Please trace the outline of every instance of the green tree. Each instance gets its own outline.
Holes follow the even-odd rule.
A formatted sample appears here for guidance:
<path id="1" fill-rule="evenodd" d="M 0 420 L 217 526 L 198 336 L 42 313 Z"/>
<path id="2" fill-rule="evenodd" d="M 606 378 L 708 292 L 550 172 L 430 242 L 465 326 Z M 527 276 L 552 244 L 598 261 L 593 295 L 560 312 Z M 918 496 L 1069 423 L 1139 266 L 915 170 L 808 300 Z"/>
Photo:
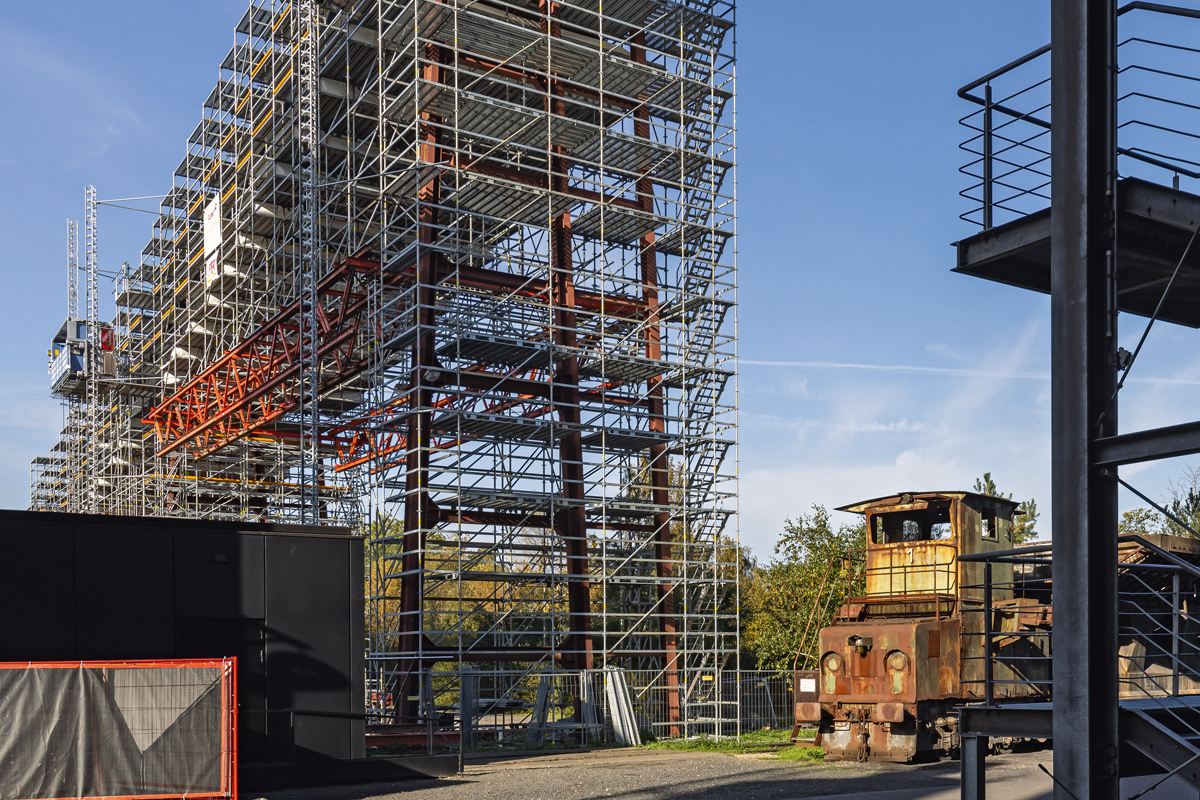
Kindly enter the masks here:
<path id="1" fill-rule="evenodd" d="M 849 564 L 849 553 L 866 547 L 865 523 L 834 526 L 826 509 L 814 504 L 812 514 L 785 521 L 783 534 L 775 546 L 773 560 L 753 569 L 743 585 L 743 647 L 761 669 L 790 669 L 801 651 L 805 657 L 800 662 L 815 664 L 818 631 L 829 624 L 848 591 L 852 595 L 858 588 L 853 585 L 856 572 Z"/>
<path id="2" fill-rule="evenodd" d="M 1182 475 L 1176 480 L 1169 483 L 1168 495 L 1164 504 L 1166 508 L 1182 525 L 1172 520 L 1162 520 L 1160 532 L 1186 537 L 1194 537 L 1196 531 L 1200 531 L 1200 467 L 1186 466 Z"/>
<path id="3" fill-rule="evenodd" d="M 1036 499 L 1031 498 L 1020 503 L 1014 515 L 1013 526 L 1013 544 L 1018 545 L 1023 544 L 1035 539 L 1037 535 L 1036 528 L 1036 522 L 1040 514 L 1037 509 Z M 990 472 L 985 472 L 982 479 L 975 479 L 974 490 L 978 493 L 1010 500 L 1012 499 L 1012 493 L 1007 494 L 1000 492 L 993 479 Z"/>
<path id="4" fill-rule="evenodd" d="M 1032 498 L 1021 503 L 1014 514 L 1013 527 L 1013 544 L 1020 545 L 1035 540 L 1037 536 L 1035 527 L 1037 519 L 1041 514 L 1037 510 L 1036 500 Z"/>
<path id="5" fill-rule="evenodd" d="M 1163 532 L 1158 512 L 1149 508 L 1139 507 L 1122 513 L 1118 529 L 1119 535 L 1145 535 Z"/>
<path id="6" fill-rule="evenodd" d="M 1183 474 L 1177 479 L 1169 482 L 1167 492 L 1161 505 L 1184 525 L 1162 515 L 1157 509 L 1142 507 L 1123 512 L 1119 525 L 1119 534 L 1164 534 L 1194 538 L 1196 532 L 1200 532 L 1200 467 L 1185 466 Z"/>

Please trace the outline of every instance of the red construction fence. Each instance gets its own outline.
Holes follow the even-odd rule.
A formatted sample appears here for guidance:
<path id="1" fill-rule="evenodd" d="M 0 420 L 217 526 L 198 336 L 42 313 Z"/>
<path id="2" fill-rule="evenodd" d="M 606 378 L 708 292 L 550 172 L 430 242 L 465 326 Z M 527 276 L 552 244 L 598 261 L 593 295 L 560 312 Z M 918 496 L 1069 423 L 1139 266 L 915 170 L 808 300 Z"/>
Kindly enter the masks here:
<path id="1" fill-rule="evenodd" d="M 154 798 L 237 798 L 236 658 L 225 659 L 104 662 L 46 662 L 0 663 L 0 797 L 15 800 L 65 800 L 71 798 L 149 799 Z"/>

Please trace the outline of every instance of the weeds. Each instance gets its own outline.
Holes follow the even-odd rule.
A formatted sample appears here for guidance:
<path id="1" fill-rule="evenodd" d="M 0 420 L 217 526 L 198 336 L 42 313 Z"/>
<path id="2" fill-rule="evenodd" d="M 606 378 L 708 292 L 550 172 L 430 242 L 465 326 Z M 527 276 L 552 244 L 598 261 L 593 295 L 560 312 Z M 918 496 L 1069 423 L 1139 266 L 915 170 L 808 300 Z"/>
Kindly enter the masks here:
<path id="1" fill-rule="evenodd" d="M 791 730 L 762 730 L 743 733 L 740 738 L 713 738 L 706 735 L 683 739 L 665 739 L 647 742 L 641 746 L 646 749 L 673 750 L 687 752 L 707 752 L 737 755 L 760 753 L 774 753 L 781 759 L 795 761 L 818 761 L 823 759 L 823 753 L 820 747 L 800 747 L 790 746 Z M 801 731 L 801 737 L 811 736 L 811 731 Z"/>
<path id="2" fill-rule="evenodd" d="M 822 748 L 814 746 L 797 746 L 779 749 L 776 755 L 780 760 L 793 761 L 823 761 L 824 755 Z"/>

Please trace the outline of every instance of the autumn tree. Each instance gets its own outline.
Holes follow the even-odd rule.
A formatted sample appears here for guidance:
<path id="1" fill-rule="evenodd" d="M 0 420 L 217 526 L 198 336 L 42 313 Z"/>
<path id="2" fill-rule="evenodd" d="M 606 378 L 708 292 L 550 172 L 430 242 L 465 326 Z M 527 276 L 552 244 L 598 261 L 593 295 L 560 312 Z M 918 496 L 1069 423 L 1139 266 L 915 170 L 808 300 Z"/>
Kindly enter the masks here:
<path id="1" fill-rule="evenodd" d="M 827 509 L 814 504 L 812 514 L 785 520 L 783 533 L 774 548 L 774 557 L 766 564 L 751 569 L 748 578 L 743 581 L 743 606 L 742 629 L 743 647 L 761 669 L 790 669 L 802 650 L 801 666 L 815 663 L 819 629 L 830 624 L 848 589 L 852 595 L 858 587 L 848 585 L 847 577 L 857 573 L 850 565 L 849 554 L 866 546 L 865 523 L 834 525 Z"/>

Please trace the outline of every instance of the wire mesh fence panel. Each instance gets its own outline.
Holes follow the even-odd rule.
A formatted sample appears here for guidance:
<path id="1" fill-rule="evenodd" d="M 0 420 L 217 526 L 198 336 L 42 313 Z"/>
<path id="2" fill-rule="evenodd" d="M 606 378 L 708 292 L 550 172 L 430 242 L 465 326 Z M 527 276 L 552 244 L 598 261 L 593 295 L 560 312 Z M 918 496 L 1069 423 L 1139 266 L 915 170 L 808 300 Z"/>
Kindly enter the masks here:
<path id="1" fill-rule="evenodd" d="M 609 668 L 583 671 L 555 670 L 525 671 L 470 669 L 460 671 L 432 670 L 421 674 L 421 726 L 373 725 L 380 741 L 399 742 L 397 731 L 404 727 L 406 740 L 414 749 L 456 746 L 464 740 L 468 749 L 523 749 L 642 744 L 653 740 L 702 736 L 729 737 L 760 730 L 790 730 L 793 725 L 793 674 L 783 671 L 712 671 L 689 674 L 675 687 L 664 686 L 657 671 Z"/>
<path id="2" fill-rule="evenodd" d="M 166 661 L 23 663 L 0 663 L 0 798 L 156 797 L 227 798 L 236 797 L 236 694 L 235 659 Z"/>
<path id="3" fill-rule="evenodd" d="M 741 673 L 739 700 L 740 731 L 764 729 L 792 729 L 794 722 L 793 693 L 793 674 L 786 672 L 757 671 Z"/>

